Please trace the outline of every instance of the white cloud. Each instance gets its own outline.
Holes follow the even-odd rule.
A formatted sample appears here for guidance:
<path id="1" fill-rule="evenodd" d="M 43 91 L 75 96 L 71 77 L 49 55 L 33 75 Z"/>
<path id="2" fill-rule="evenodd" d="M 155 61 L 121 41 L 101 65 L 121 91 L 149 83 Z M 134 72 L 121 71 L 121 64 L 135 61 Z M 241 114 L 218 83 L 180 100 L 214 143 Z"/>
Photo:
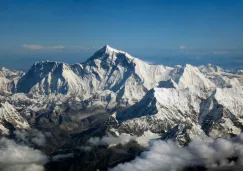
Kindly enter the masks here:
<path id="1" fill-rule="evenodd" d="M 184 50 L 182 49 L 186 49 L 187 48 L 183 45 L 181 45 L 180 44 L 179 49 Z"/>
<path id="2" fill-rule="evenodd" d="M 6 168 L 2 168 L 4 169 L 0 171 L 44 171 L 44 167 L 40 165 L 35 164 L 31 164 L 27 165 L 23 164 L 25 165 L 12 165 Z"/>
<path id="3" fill-rule="evenodd" d="M 43 46 L 39 45 L 28 45 L 24 44 L 22 47 L 27 49 L 34 50 L 39 50 L 45 48 Z"/>
<path id="4" fill-rule="evenodd" d="M 94 145 L 116 145 L 120 143 L 123 144 L 125 144 L 132 140 L 133 140 L 137 137 L 136 136 L 132 136 L 128 134 L 122 134 L 117 137 L 114 136 L 108 133 L 106 134 L 108 135 L 101 137 L 103 138 L 95 137 L 91 137 L 88 142 Z"/>
<path id="5" fill-rule="evenodd" d="M 65 46 L 61 45 L 47 46 L 32 44 L 24 44 L 23 46 L 22 44 L 22 48 L 24 48 L 30 50 L 72 50 L 87 51 L 93 49 L 95 49 L 95 47 L 87 48 L 88 47 L 78 46 Z"/>
<path id="6" fill-rule="evenodd" d="M 78 148 L 76 148 L 82 150 L 83 151 L 87 151 L 87 152 L 92 150 L 92 147 L 88 146 L 82 146 Z"/>
<path id="7" fill-rule="evenodd" d="M 47 133 L 43 133 L 39 131 L 36 129 L 29 129 L 31 130 L 26 130 L 18 131 L 20 130 L 14 131 L 14 133 L 16 136 L 17 140 L 21 141 L 21 143 L 23 143 L 30 146 L 30 145 L 34 144 L 40 146 L 45 146 L 46 142 L 46 137 L 48 137 Z"/>
<path id="8" fill-rule="evenodd" d="M 221 55 L 230 54 L 230 52 L 228 51 L 213 51 L 212 53 L 215 55 Z"/>
<path id="9" fill-rule="evenodd" d="M 46 143 L 46 138 L 44 134 L 38 131 L 37 133 L 36 131 L 35 138 L 34 136 L 31 140 L 31 142 L 39 146 L 44 146 Z"/>
<path id="10" fill-rule="evenodd" d="M 221 166 L 232 165 L 232 163 L 228 163 L 227 158 L 234 156 L 239 156 L 239 164 L 242 164 L 243 158 L 243 134 L 238 137 L 233 139 L 223 139 L 213 140 L 209 138 L 205 140 L 199 139 L 194 140 L 186 147 L 178 147 L 175 143 L 171 142 L 166 142 L 161 140 L 153 141 L 151 143 L 147 150 L 143 152 L 140 156 L 135 158 L 133 161 L 121 164 L 110 170 L 113 171 L 124 171 L 128 170 L 139 171 L 150 170 L 155 171 L 166 170 L 177 170 L 187 166 L 194 166 L 203 165 L 209 168 L 214 167 L 218 161 Z"/>
<path id="11" fill-rule="evenodd" d="M 65 46 L 57 45 L 55 46 L 51 46 L 47 47 L 49 46 L 43 48 L 47 49 L 53 49 L 54 50 L 63 49 L 67 48 Z"/>
<path id="12" fill-rule="evenodd" d="M 26 49 L 33 50 L 59 50 L 67 48 L 66 47 L 61 45 L 49 46 L 35 45 L 28 45 L 24 44 L 22 47 Z"/>
<path id="13" fill-rule="evenodd" d="M 3 171 L 44 171 L 44 167 L 43 166 L 48 160 L 47 156 L 45 155 L 40 151 L 36 149 L 34 149 L 25 145 L 21 145 L 16 143 L 15 141 L 4 138 L 1 138 L 0 141 L 0 170 Z"/>
<path id="14" fill-rule="evenodd" d="M 62 160 L 60 159 L 70 158 L 74 157 L 74 154 L 73 153 L 69 153 L 67 154 L 59 154 L 52 157 L 52 160 L 55 161 Z"/>

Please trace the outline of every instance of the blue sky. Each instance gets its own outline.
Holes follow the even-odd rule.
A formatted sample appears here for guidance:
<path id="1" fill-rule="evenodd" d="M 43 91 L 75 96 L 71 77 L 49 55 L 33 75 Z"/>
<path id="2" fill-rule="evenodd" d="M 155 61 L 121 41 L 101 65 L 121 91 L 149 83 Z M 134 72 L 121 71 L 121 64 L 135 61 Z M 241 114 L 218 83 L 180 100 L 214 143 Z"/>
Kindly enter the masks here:
<path id="1" fill-rule="evenodd" d="M 178 54 L 186 56 L 191 55 L 197 56 L 203 54 L 241 56 L 243 49 L 243 0 L 125 0 L 1 0 L 0 11 L 0 64 L 6 62 L 5 59 L 11 64 L 11 60 L 16 58 L 31 62 L 35 60 L 49 59 L 60 60 L 75 62 L 84 60 L 103 45 L 108 44 L 113 47 L 127 51 L 134 55 L 145 59 L 160 56 L 171 56 Z"/>

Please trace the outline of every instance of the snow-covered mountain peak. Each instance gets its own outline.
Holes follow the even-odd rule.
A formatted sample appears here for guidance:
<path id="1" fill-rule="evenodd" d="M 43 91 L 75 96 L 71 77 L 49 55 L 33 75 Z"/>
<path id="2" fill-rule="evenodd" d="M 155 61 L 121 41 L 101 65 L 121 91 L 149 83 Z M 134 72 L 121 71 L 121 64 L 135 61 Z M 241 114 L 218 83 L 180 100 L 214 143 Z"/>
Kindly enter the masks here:
<path id="1" fill-rule="evenodd" d="M 16 84 L 20 77 L 23 76 L 24 72 L 21 71 L 11 70 L 4 67 L 3 66 L 1 70 L 0 68 L 0 93 L 4 93 L 2 92 L 9 94 L 7 93 L 11 93 L 11 91 L 14 91 L 15 87 Z"/>
<path id="2" fill-rule="evenodd" d="M 76 84 L 78 79 L 76 75 L 72 72 L 71 65 L 65 64 L 67 63 L 48 61 L 44 61 L 42 62 L 36 62 L 30 69 L 19 81 L 17 87 L 17 92 L 22 92 L 27 93 L 31 92 L 34 93 L 34 92 L 42 94 L 61 93 L 65 94 L 68 92 L 68 88 L 72 88 L 71 87 L 67 87 L 68 84 Z"/>
<path id="3" fill-rule="evenodd" d="M 3 71 L 7 69 L 4 67 L 1 68 L 2 72 Z"/>
<path id="4" fill-rule="evenodd" d="M 111 47 L 112 46 L 106 45 L 102 48 L 102 49 L 106 51 L 108 53 L 117 52 L 115 53 L 124 52 L 122 51 L 121 51 Z"/>
<path id="5" fill-rule="evenodd" d="M 209 65 L 203 65 L 198 67 L 199 70 L 204 73 L 210 73 L 223 72 L 223 69 L 221 67 L 211 64 L 207 64 Z"/>
<path id="6" fill-rule="evenodd" d="M 236 73 L 236 74 L 241 75 L 243 75 L 243 70 L 238 70 Z"/>
<path id="7" fill-rule="evenodd" d="M 113 52 L 117 53 L 120 53 L 127 54 L 127 52 L 120 50 L 114 48 L 108 45 L 105 45 L 101 50 L 105 51 L 107 53 L 115 53 Z"/>
<path id="8" fill-rule="evenodd" d="M 19 77 L 19 76 L 23 75 L 24 72 L 21 71 L 11 70 L 4 67 L 3 66 L 0 70 L 0 77 L 4 77 L 8 79 L 11 79 L 15 77 Z"/>
<path id="9" fill-rule="evenodd" d="M 161 65 L 150 65 L 136 58 L 131 57 L 128 53 L 114 49 L 109 46 L 105 46 L 98 51 L 85 63 L 71 65 L 59 62 L 54 62 L 48 61 L 35 63 L 31 68 L 19 81 L 17 88 L 17 92 L 40 94 L 70 94 L 77 93 L 88 98 L 95 92 L 98 90 L 110 90 L 118 94 L 120 98 L 124 97 L 132 103 L 132 99 L 137 100 L 141 99 L 147 91 L 157 85 L 161 81 L 170 79 L 168 77 L 169 73 L 172 68 L 168 68 Z"/>
<path id="10" fill-rule="evenodd" d="M 49 65 L 51 67 L 57 67 L 59 65 L 65 65 L 65 63 L 63 62 L 53 61 L 45 60 L 47 61 L 35 62 L 34 65 L 33 64 L 32 68 L 35 67 L 41 67 L 45 65 Z"/>
<path id="11" fill-rule="evenodd" d="M 186 64 L 185 66 L 181 67 L 176 67 L 171 73 L 172 81 L 173 79 L 176 84 L 177 82 L 178 88 L 184 89 L 185 88 L 196 88 L 204 90 L 211 90 L 215 88 L 215 85 L 200 72 L 197 67 L 191 66 L 193 65 Z"/>
<path id="12" fill-rule="evenodd" d="M 90 57 L 87 61 L 87 63 L 94 62 L 96 60 L 102 61 L 103 62 L 105 61 L 109 63 L 117 63 L 117 61 L 121 62 L 122 61 L 128 62 L 129 63 L 135 59 L 135 58 L 131 56 L 131 55 L 126 52 L 119 50 L 113 48 L 108 45 L 106 45 L 99 50 L 94 53 L 94 55 Z"/>
<path id="13" fill-rule="evenodd" d="M 12 124 L 14 128 L 22 129 L 26 129 L 30 127 L 28 123 L 18 112 L 12 105 L 7 102 L 3 102 L 5 103 L 0 103 L 0 135 L 7 134 L 9 133 L 9 130 L 4 126 L 6 121 Z"/>

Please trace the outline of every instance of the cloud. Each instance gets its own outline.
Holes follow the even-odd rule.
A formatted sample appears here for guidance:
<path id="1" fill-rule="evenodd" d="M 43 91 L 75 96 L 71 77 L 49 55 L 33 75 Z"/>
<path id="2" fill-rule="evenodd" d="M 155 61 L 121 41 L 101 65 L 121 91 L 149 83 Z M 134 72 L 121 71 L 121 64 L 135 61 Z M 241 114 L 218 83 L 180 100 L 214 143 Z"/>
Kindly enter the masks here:
<path id="1" fill-rule="evenodd" d="M 27 49 L 34 50 L 38 50 L 43 49 L 43 46 L 39 45 L 28 45 L 24 44 L 22 47 Z"/>
<path id="2" fill-rule="evenodd" d="M 14 131 L 14 133 L 16 137 L 17 141 L 30 146 L 34 144 L 34 145 L 41 146 L 45 146 L 46 142 L 46 137 L 50 136 L 47 134 L 49 133 L 43 133 L 39 131 L 36 129 L 29 129 L 31 130 L 26 130 L 18 131 L 20 130 Z"/>
<path id="3" fill-rule="evenodd" d="M 74 154 L 73 153 L 69 153 L 67 154 L 59 154 L 52 157 L 52 160 L 55 161 L 62 160 L 60 159 L 70 158 L 74 157 Z"/>
<path id="4" fill-rule="evenodd" d="M 22 47 L 26 49 L 33 50 L 61 50 L 66 48 L 66 47 L 59 45 L 53 46 L 49 46 L 35 45 L 28 45 L 24 44 Z"/>
<path id="5" fill-rule="evenodd" d="M 181 45 L 180 44 L 179 49 L 184 50 L 182 49 L 186 49 L 187 48 L 183 45 Z"/>
<path id="6" fill-rule="evenodd" d="M 120 143 L 121 144 L 125 144 L 132 140 L 133 140 L 137 137 L 136 136 L 132 136 L 128 134 L 122 134 L 118 136 L 117 137 L 112 135 L 108 133 L 106 133 L 108 134 L 102 137 L 103 138 L 97 137 L 92 137 L 88 140 L 88 144 L 89 143 L 93 145 L 116 145 Z"/>
<path id="7" fill-rule="evenodd" d="M 87 152 L 92 150 L 92 147 L 88 146 L 82 146 L 76 149 L 78 149 L 83 150 L 81 151 L 86 151 Z"/>
<path id="8" fill-rule="evenodd" d="M 215 55 L 223 55 L 230 54 L 230 52 L 228 51 L 213 51 L 212 53 Z"/>
<path id="9" fill-rule="evenodd" d="M 4 169 L 0 171 L 44 171 L 44 167 L 40 165 L 35 164 L 31 164 L 27 165 L 23 164 L 25 165 L 13 165 L 6 168 L 2 168 Z"/>
<path id="10" fill-rule="evenodd" d="M 0 170 L 3 171 L 44 171 L 44 167 L 43 166 L 48 160 L 47 156 L 40 151 L 36 149 L 34 149 L 25 145 L 17 144 L 15 141 L 4 138 L 1 138 L 0 141 Z"/>
<path id="11" fill-rule="evenodd" d="M 61 45 L 47 46 L 32 44 L 26 44 L 22 45 L 22 48 L 30 50 L 73 50 L 86 51 L 90 50 L 95 49 L 95 47 L 87 48 L 88 47 L 76 46 L 65 46 Z"/>
<path id="12" fill-rule="evenodd" d="M 188 166 L 196 166 L 201 165 L 205 166 L 209 168 L 217 167 L 217 162 L 221 166 L 231 165 L 234 163 L 229 163 L 227 158 L 236 156 L 240 158 L 237 164 L 243 164 L 243 134 L 238 137 L 233 139 L 220 139 L 214 140 L 210 138 L 206 139 L 196 139 L 191 142 L 187 147 L 178 147 L 175 143 L 171 142 L 161 141 L 163 140 L 152 141 L 150 145 L 147 150 L 143 152 L 140 156 L 136 157 L 133 161 L 121 164 L 110 170 L 113 171 L 123 171 L 130 170 L 137 171 L 150 170 L 154 171 L 165 170 L 176 170 L 181 169 Z"/>

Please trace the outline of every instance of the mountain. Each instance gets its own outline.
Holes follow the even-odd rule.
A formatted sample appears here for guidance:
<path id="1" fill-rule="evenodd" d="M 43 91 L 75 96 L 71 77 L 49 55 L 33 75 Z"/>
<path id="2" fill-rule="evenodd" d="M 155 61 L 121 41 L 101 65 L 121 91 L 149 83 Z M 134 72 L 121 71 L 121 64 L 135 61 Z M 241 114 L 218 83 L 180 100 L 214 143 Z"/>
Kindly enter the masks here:
<path id="1" fill-rule="evenodd" d="M 3 67 L 3 68 L 0 69 L 0 90 L 1 94 L 6 93 L 4 94 L 8 93 L 7 94 L 11 93 L 12 90 L 13 92 L 15 88 L 18 80 L 23 76 L 24 72 L 20 71 L 12 70 L 7 69 Z"/>
<path id="2" fill-rule="evenodd" d="M 116 119 L 121 122 L 120 131 L 131 132 L 139 135 L 148 130 L 157 133 L 165 132 L 167 130 L 177 123 L 184 123 L 191 124 L 197 120 L 197 114 L 200 109 L 199 105 L 201 100 L 197 95 L 191 92 L 187 89 L 182 90 L 178 89 L 170 88 L 154 88 L 146 94 L 142 100 L 130 107 L 120 112 L 116 112 Z"/>
<path id="3" fill-rule="evenodd" d="M 210 80 L 206 78 L 204 74 L 200 72 L 198 68 L 187 64 L 183 67 L 177 67 L 172 71 L 171 76 L 172 80 L 174 80 L 177 84 L 180 89 L 191 88 L 189 89 L 193 88 L 200 89 L 204 91 L 209 91 L 215 88 L 215 86 Z"/>
<path id="4" fill-rule="evenodd" d="M 240 75 L 243 75 L 243 70 L 238 70 L 236 73 Z"/>
<path id="5" fill-rule="evenodd" d="M 121 111 L 116 112 L 113 116 L 122 124 L 117 131 L 131 133 L 138 135 L 141 135 L 148 130 L 157 133 L 166 132 L 179 124 L 180 125 L 189 126 L 196 129 L 199 133 L 203 132 L 208 136 L 214 138 L 225 137 L 229 137 L 240 134 L 243 127 L 243 87 L 228 88 L 217 88 L 209 93 L 202 92 L 200 93 L 191 91 L 190 89 L 162 88 L 155 88 L 151 90 L 145 95 L 143 99 L 130 107 Z"/>
<path id="6" fill-rule="evenodd" d="M 2 112 L 3 116 L 10 116 L 22 118 L 30 125 L 39 129 L 51 130 L 55 137 L 66 137 L 105 124 L 106 130 L 116 134 L 124 133 L 135 134 L 139 136 L 144 135 L 149 131 L 158 134 L 165 134 L 164 137 L 176 137 L 181 132 L 197 132 L 199 136 L 203 134 L 213 137 L 217 135 L 227 137 L 233 135 L 238 134 L 242 127 L 241 120 L 241 114 L 234 110 L 241 110 L 242 106 L 242 94 L 243 76 L 238 73 L 227 72 L 218 66 L 210 65 L 197 67 L 188 64 L 183 66 L 178 65 L 174 67 L 169 67 L 161 65 L 151 65 L 137 58 L 133 57 L 124 51 L 117 50 L 107 45 L 94 53 L 86 62 L 71 65 L 66 63 L 53 61 L 37 62 L 25 73 L 3 69 L 0 73 L 2 92 L 9 92 L 0 96 L 0 102 L 12 110 L 8 113 L 5 106 Z M 17 125 L 11 121 L 12 126 Z M 22 126 L 17 126 L 18 129 Z M 221 133 L 216 134 L 217 131 Z"/>
<path id="7" fill-rule="evenodd" d="M 82 84 L 80 80 L 76 74 L 72 71 L 72 66 L 64 63 L 58 62 L 53 62 L 45 61 L 47 62 L 43 62 L 35 63 L 30 69 L 19 81 L 17 87 L 17 92 L 29 93 L 34 94 L 66 94 L 69 92 L 75 93 L 76 92 L 82 92 Z"/>
<path id="8" fill-rule="evenodd" d="M 238 71 L 236 74 L 227 72 L 223 72 L 225 71 L 221 68 L 217 66 L 215 66 L 211 64 L 210 64 L 206 66 L 200 66 L 198 67 L 201 72 L 205 74 L 208 79 L 214 83 L 217 87 L 224 88 L 228 88 L 232 87 L 241 86 L 243 82 L 242 78 L 243 77 L 239 76 L 236 75 L 240 73 Z"/>
<path id="9" fill-rule="evenodd" d="M 18 129 L 28 129 L 30 126 L 25 118 L 23 118 L 13 106 L 7 102 L 3 103 L 0 103 L 0 135 L 7 135 L 12 131 L 11 128 Z"/>
<path id="10" fill-rule="evenodd" d="M 22 76 L 23 76 L 24 72 L 16 70 L 10 70 L 4 67 L 3 66 L 0 70 L 0 77 L 5 77 L 6 79 L 13 80 L 18 78 Z"/>
<path id="11" fill-rule="evenodd" d="M 173 67 L 167 67 L 160 65 L 150 65 L 143 61 L 133 57 L 125 52 L 111 48 L 110 46 L 106 45 L 95 53 L 95 54 L 84 63 L 71 65 L 65 63 L 55 62 L 50 62 L 50 61 L 35 63 L 31 68 L 18 82 L 16 91 L 18 92 L 36 95 L 44 95 L 59 94 L 80 96 L 84 100 L 92 97 L 98 91 L 108 90 L 116 94 L 119 103 L 124 104 L 133 104 L 139 100 L 151 89 L 156 86 L 166 86 L 166 83 L 171 79 L 177 84 L 179 88 L 191 88 L 202 89 L 208 91 L 214 89 L 215 87 L 214 83 L 209 79 L 196 67 L 189 65 Z"/>
<path id="12" fill-rule="evenodd" d="M 215 72 L 213 73 L 218 72 L 224 72 L 224 71 L 221 67 L 210 64 L 206 65 L 202 65 L 197 68 L 203 73 L 210 73 Z"/>
<path id="13" fill-rule="evenodd" d="M 201 127 L 207 135 L 213 138 L 225 137 L 229 137 L 231 135 L 236 135 L 240 134 L 243 127 L 243 102 L 242 104 L 243 98 L 243 88 L 241 85 L 240 87 L 228 88 L 217 88 L 211 95 L 207 100 L 202 103 L 201 104 L 201 108 L 204 110 L 201 110 L 199 121 Z"/>
<path id="14" fill-rule="evenodd" d="M 177 141 L 180 146 L 186 145 L 196 137 L 227 138 L 240 134 L 243 129 L 243 76 L 241 70 L 235 73 L 226 71 L 219 67 L 210 64 L 205 66 L 195 66 L 189 65 L 169 67 L 161 65 L 152 65 L 132 56 L 125 52 L 106 45 L 95 53 L 84 63 L 70 64 L 52 61 L 37 62 L 25 73 L 4 68 L 0 69 L 0 137 L 6 136 L 20 142 L 22 137 L 26 142 L 31 141 L 33 147 L 37 148 L 50 156 L 57 155 L 58 157 L 66 156 L 68 152 L 76 155 L 59 161 L 51 161 L 51 167 L 69 163 L 70 170 L 75 166 L 82 168 L 88 167 L 97 168 L 96 160 L 101 158 L 107 161 L 107 165 L 112 166 L 127 159 L 131 160 L 134 156 L 134 149 L 138 154 L 151 139 L 157 139 Z M 113 147 L 108 143 L 115 144 L 124 140 L 127 144 L 119 144 Z M 83 161 L 79 156 L 89 156 Z M 122 160 L 116 160 L 123 154 Z M 68 170 L 64 166 L 62 170 Z M 80 161 L 84 162 L 79 166 Z M 37 146 L 32 143 L 37 142 Z M 108 158 L 113 163 L 108 162 Z"/>
<path id="15" fill-rule="evenodd" d="M 146 92 L 158 84 L 161 80 L 167 80 L 170 72 L 172 68 L 159 65 L 150 65 L 132 56 L 125 52 L 114 49 L 107 45 L 98 51 L 89 59 L 85 63 L 70 65 L 65 63 L 55 62 L 48 62 L 50 61 L 35 63 L 30 69 L 19 81 L 17 87 L 17 92 L 32 94 L 43 94 L 47 95 L 54 94 L 70 94 L 79 95 L 84 99 L 90 98 L 97 91 L 109 90 L 117 94 L 117 99 L 132 103 L 140 99 L 141 99 Z"/>

